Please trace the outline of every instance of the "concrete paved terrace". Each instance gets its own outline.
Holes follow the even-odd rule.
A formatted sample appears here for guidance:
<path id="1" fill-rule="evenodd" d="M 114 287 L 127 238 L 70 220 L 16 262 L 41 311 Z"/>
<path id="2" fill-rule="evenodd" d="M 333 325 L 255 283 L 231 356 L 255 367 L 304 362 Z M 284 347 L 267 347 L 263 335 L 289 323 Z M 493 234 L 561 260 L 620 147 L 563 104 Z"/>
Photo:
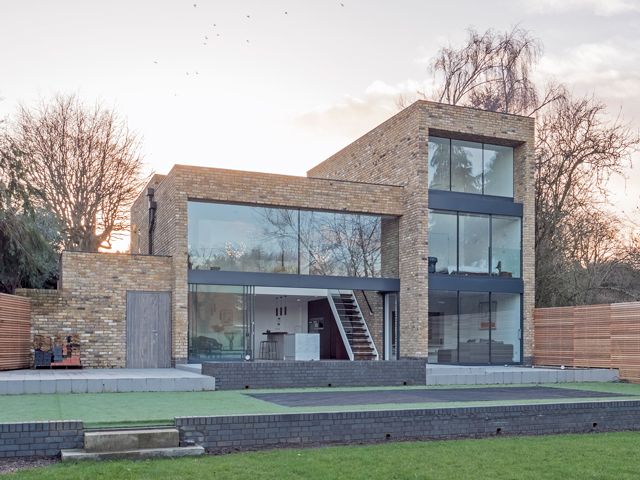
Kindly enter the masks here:
<path id="1" fill-rule="evenodd" d="M 567 368 L 506 366 L 467 366 L 432 364 L 426 364 L 426 385 L 477 385 L 544 384 L 583 382 L 615 382 L 619 380 L 618 370 L 614 369 L 586 368 Z"/>
<path id="2" fill-rule="evenodd" d="M 215 378 L 188 371 L 167 368 L 165 369 L 89 369 L 67 370 L 20 370 L 0 372 L 0 395 L 68 393 L 136 392 L 186 392 L 215 390 Z"/>

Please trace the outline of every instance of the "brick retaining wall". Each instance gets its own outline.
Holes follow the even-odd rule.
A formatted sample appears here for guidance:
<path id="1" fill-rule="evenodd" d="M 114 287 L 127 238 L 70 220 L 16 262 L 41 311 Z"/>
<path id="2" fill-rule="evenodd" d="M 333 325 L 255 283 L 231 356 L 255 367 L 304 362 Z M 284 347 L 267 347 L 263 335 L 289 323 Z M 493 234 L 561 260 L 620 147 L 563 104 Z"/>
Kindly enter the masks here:
<path id="1" fill-rule="evenodd" d="M 426 385 L 426 363 L 424 359 L 406 359 L 395 361 L 363 361 L 325 360 L 310 362 L 293 361 L 271 362 L 211 362 L 202 364 L 202 373 L 216 378 L 216 389 L 223 390 L 254 388 L 322 387 L 333 386 L 383 386 Z"/>
<path id="2" fill-rule="evenodd" d="M 84 427 L 81 421 L 43 421 L 41 422 L 7 423 L 0 424 L 0 458 L 36 456 L 58 456 L 61 449 L 74 449 L 83 447 L 84 437 Z"/>
<path id="3" fill-rule="evenodd" d="M 368 443 L 388 440 L 441 439 L 494 436 L 499 434 L 516 435 L 530 435 L 608 431 L 640 430 L 640 401 L 621 401 L 617 402 L 591 402 L 587 403 L 458 408 L 422 410 L 372 411 L 326 413 L 200 417 L 176 417 L 176 425 L 179 429 L 181 442 L 194 442 L 212 452 L 220 451 L 313 445 L 337 443 Z"/>

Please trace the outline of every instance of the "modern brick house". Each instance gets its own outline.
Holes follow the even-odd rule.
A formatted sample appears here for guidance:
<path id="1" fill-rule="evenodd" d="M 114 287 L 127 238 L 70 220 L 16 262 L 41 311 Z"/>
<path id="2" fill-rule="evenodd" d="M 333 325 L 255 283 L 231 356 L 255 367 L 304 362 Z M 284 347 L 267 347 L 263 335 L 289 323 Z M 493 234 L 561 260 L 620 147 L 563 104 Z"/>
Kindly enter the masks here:
<path id="1" fill-rule="evenodd" d="M 63 252 L 59 290 L 24 290 L 20 293 L 32 299 L 32 333 L 53 336 L 67 332 L 80 334 L 82 364 L 89 367 L 163 367 L 186 362 L 304 359 L 384 360 L 420 358 L 432 363 L 490 364 L 528 363 L 532 356 L 533 338 L 534 274 L 534 122 L 531 118 L 421 101 L 408 107 L 300 177 L 177 165 L 166 175 L 155 175 L 132 207 L 131 255 Z"/>
<path id="2" fill-rule="evenodd" d="M 171 355 L 173 362 L 282 358 L 284 334 L 319 334 L 319 358 L 369 359 L 426 358 L 432 363 L 499 364 L 528 362 L 532 351 L 532 314 L 534 302 L 534 120 L 529 118 L 419 100 L 300 177 L 177 165 L 166 175 L 156 175 L 132 207 L 132 253 L 170 256 L 171 260 Z"/>

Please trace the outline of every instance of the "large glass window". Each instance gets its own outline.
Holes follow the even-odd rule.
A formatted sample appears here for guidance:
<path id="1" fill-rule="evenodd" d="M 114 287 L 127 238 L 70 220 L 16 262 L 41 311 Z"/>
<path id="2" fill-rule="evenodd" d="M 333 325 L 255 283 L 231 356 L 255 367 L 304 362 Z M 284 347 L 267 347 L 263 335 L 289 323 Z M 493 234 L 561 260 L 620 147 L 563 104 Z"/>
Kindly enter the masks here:
<path id="1" fill-rule="evenodd" d="M 521 350 L 520 346 L 521 328 L 521 294 L 484 292 L 429 291 L 429 299 L 428 350 L 430 363 L 493 364 L 506 364 L 521 362 Z"/>
<path id="2" fill-rule="evenodd" d="M 508 197 L 513 197 L 513 147 L 495 145 L 436 137 L 431 136 L 429 140 L 429 155 L 428 174 L 429 188 L 441 190 Z"/>
<path id="3" fill-rule="evenodd" d="M 428 324 L 428 363 L 457 363 L 458 336 L 458 300 L 456 291 L 431 291 L 430 289 L 428 299 L 429 303 Z"/>
<path id="4" fill-rule="evenodd" d="M 450 149 L 450 140 L 436 137 L 429 137 L 429 165 L 428 169 L 429 181 L 429 188 L 443 190 L 449 190 L 451 182 L 450 158 L 451 154 Z"/>
<path id="5" fill-rule="evenodd" d="M 385 265 L 388 271 L 397 271 L 392 262 L 397 263 L 397 242 L 388 230 L 398 226 L 397 222 L 386 223 L 386 239 L 389 244 L 382 248 L 381 216 L 331 212 L 326 212 L 189 201 L 188 210 L 188 248 L 190 269 L 323 275 L 362 277 L 381 277 L 382 251 L 387 257 Z"/>
<path id="6" fill-rule="evenodd" d="M 430 211 L 429 220 L 428 243 L 429 241 L 429 272 L 451 274 L 457 272 L 457 217 L 456 213 L 451 213 Z"/>
<path id="7" fill-rule="evenodd" d="M 466 275 L 482 274 L 489 275 L 489 215 L 481 215 L 459 214 L 459 264 L 458 273 Z"/>
<path id="8" fill-rule="evenodd" d="M 228 286 L 189 284 L 188 306 L 189 325 L 189 361 L 197 363 L 210 360 L 242 360 L 247 353 L 248 326 L 246 319 L 243 286 Z"/>
<path id="9" fill-rule="evenodd" d="M 521 245 L 521 219 L 516 217 L 510 217 L 492 216 L 492 274 L 504 277 L 520 277 L 520 269 L 521 263 L 520 259 Z"/>
<path id="10" fill-rule="evenodd" d="M 506 293 L 491 293 L 492 308 L 491 319 L 492 324 L 491 339 L 491 362 L 498 364 L 516 362 L 520 360 L 520 338 L 521 334 L 520 327 L 520 304 L 521 298 L 520 294 Z"/>
<path id="11" fill-rule="evenodd" d="M 379 277 L 381 268 L 381 233 L 380 218 L 372 216 L 312 211 L 300 211 L 300 274 L 363 277 Z"/>
<path id="12" fill-rule="evenodd" d="M 297 252 L 298 248 L 297 236 L 298 211 L 292 210 L 197 202 L 189 202 L 188 208 L 189 222 L 188 227 L 190 268 L 233 271 L 277 272 L 296 273 L 298 266 Z"/>
<path id="13" fill-rule="evenodd" d="M 473 142 L 452 140 L 451 145 L 451 190 L 461 192 L 482 194 L 482 180 L 483 166 L 482 153 L 482 144 Z"/>
<path id="14" fill-rule="evenodd" d="M 521 278 L 521 221 L 519 217 L 473 214 L 429 210 L 429 273 L 469 275 L 489 275 L 510 278 Z"/>
<path id="15" fill-rule="evenodd" d="M 490 316 L 490 301 L 488 292 L 459 292 L 459 303 L 458 362 L 468 364 L 485 364 L 490 362 L 490 354 L 489 350 L 491 323 Z"/>
<path id="16" fill-rule="evenodd" d="M 491 195 L 509 197 L 513 197 L 513 147 L 490 145 L 484 144 L 484 194 Z"/>

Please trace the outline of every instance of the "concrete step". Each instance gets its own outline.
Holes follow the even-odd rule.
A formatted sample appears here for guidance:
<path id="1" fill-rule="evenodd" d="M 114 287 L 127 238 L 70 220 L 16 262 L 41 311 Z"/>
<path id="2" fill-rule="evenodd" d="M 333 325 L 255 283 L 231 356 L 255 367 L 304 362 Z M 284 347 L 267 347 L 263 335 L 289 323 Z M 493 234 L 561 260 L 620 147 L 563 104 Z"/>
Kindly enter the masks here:
<path id="1" fill-rule="evenodd" d="M 551 383 L 584 382 L 613 382 L 618 381 L 618 371 L 606 369 L 545 369 L 541 368 L 527 369 L 515 367 L 495 368 L 468 367 L 473 373 L 454 373 L 447 368 L 441 370 L 434 368 L 427 370 L 426 385 L 478 385 L 501 384 L 528 384 Z"/>
<path id="2" fill-rule="evenodd" d="M 167 368 L 165 369 L 93 369 L 71 370 L 20 370 L 5 372 L 0 372 L 0 395 L 23 394 L 84 393 L 127 392 L 195 391 L 215 391 L 215 378 L 188 371 Z"/>
<path id="3" fill-rule="evenodd" d="M 153 458 L 172 458 L 203 455 L 205 452 L 204 448 L 200 446 L 189 446 L 187 447 L 155 448 L 126 450 L 106 452 L 89 452 L 79 449 L 73 449 L 61 450 L 61 461 L 98 460 L 129 459 L 134 460 Z"/>
<path id="4" fill-rule="evenodd" d="M 156 428 L 154 429 L 131 429 L 90 431 L 84 433 L 84 450 L 89 453 L 96 453 L 115 452 L 128 450 L 174 448 L 179 446 L 179 431 L 175 428 Z"/>

